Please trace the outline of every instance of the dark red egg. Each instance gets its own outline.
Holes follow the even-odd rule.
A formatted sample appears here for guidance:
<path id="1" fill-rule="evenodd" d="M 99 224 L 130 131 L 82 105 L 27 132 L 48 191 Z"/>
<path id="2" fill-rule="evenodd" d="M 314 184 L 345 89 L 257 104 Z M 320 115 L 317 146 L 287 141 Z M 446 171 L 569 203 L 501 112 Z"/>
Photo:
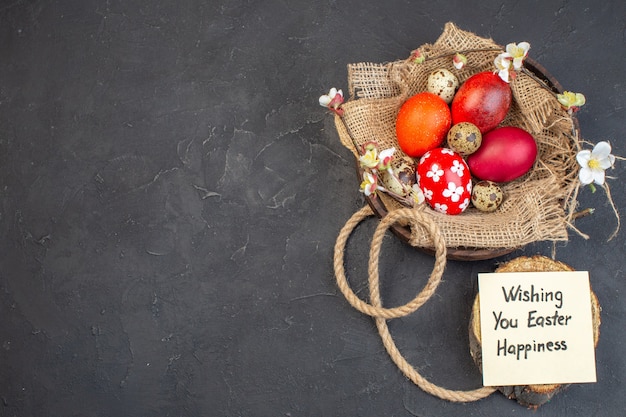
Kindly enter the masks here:
<path id="1" fill-rule="evenodd" d="M 492 130 L 483 136 L 480 148 L 466 159 L 472 174 L 480 179 L 492 181 L 498 183 L 508 182 L 518 178 L 527 173 L 534 165 L 537 155 L 537 145 L 531 134 L 520 128 L 512 126 L 507 126 Z"/>
<path id="2" fill-rule="evenodd" d="M 455 95 L 451 105 L 452 125 L 464 122 L 468 122 L 476 125 L 483 134 L 497 127 L 505 118 L 510 108 L 512 100 L 512 92 L 509 84 L 502 80 L 498 75 L 491 71 L 485 71 L 474 75 L 466 80 L 461 86 Z"/>

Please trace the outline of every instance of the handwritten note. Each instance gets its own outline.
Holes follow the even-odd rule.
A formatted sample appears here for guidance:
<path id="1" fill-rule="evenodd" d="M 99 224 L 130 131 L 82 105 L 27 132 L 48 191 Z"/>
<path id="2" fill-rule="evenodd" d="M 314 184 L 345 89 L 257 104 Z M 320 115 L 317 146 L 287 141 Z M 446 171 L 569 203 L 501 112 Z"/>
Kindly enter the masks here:
<path id="1" fill-rule="evenodd" d="M 590 289 L 588 272 L 584 271 L 562 272 L 500 273 L 479 274 L 480 314 L 483 367 L 483 385 L 488 386 L 596 382 L 596 374 Z"/>

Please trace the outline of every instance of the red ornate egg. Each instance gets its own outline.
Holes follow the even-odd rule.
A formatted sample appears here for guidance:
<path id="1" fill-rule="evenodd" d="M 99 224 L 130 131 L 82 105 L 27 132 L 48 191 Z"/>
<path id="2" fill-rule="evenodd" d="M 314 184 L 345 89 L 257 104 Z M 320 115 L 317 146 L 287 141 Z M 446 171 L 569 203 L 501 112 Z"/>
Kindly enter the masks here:
<path id="1" fill-rule="evenodd" d="M 467 165 L 459 153 L 447 148 L 435 148 L 422 156 L 417 167 L 417 180 L 428 204 L 435 210 L 442 213 L 454 215 L 462 213 L 470 204 L 472 188 L 471 175 Z"/>

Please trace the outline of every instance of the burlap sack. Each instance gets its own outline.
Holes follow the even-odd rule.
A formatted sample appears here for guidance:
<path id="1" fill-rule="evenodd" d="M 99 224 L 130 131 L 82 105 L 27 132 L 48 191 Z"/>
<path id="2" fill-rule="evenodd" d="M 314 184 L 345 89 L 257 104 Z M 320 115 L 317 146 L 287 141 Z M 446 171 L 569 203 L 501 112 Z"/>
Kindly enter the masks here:
<path id="1" fill-rule="evenodd" d="M 574 196 L 577 185 L 578 166 L 575 157 L 580 148 L 575 120 L 560 105 L 553 94 L 535 79 L 522 71 L 511 83 L 514 101 L 503 125 L 518 126 L 532 134 L 538 144 L 538 158 L 531 172 L 518 180 L 502 185 L 506 198 L 499 209 L 492 213 L 482 213 L 471 207 L 460 215 L 453 216 L 436 212 L 425 205 L 422 209 L 437 222 L 449 248 L 515 248 L 537 241 L 566 241 L 568 237 L 568 225 L 576 202 Z M 445 68 L 453 72 L 461 83 L 478 72 L 495 69 L 493 60 L 505 48 L 492 41 L 459 29 L 449 22 L 435 44 L 424 44 L 419 48 L 426 58 L 425 62 L 418 64 L 409 59 L 386 63 L 358 63 L 348 65 L 348 100 L 343 104 L 344 118 L 336 117 L 335 122 L 342 143 L 358 157 L 361 144 L 374 140 L 379 144 L 379 149 L 395 147 L 402 156 L 395 134 L 395 119 L 401 105 L 408 97 L 425 90 L 428 76 L 434 69 Z M 432 246 L 432 239 L 422 230 L 411 229 L 410 244 L 426 248 Z M 468 58 L 468 65 L 461 70 L 456 70 L 452 64 L 452 55 L 457 52 L 464 53 Z M 378 193 L 388 211 L 399 208 L 401 204 L 386 195 Z"/>

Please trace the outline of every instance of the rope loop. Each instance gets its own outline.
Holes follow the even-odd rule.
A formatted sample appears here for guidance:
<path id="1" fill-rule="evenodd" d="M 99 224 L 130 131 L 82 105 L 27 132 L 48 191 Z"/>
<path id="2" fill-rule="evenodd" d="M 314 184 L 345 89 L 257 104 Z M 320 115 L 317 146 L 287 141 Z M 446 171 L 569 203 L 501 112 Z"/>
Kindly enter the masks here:
<path id="1" fill-rule="evenodd" d="M 344 296 L 352 306 L 361 312 L 375 318 L 393 319 L 406 316 L 414 312 L 419 308 L 432 296 L 440 282 L 446 263 L 446 247 L 437 225 L 420 210 L 406 208 L 392 211 L 382 218 L 374 234 L 371 244 L 369 258 L 368 269 L 371 305 L 362 300 L 353 292 L 348 283 L 344 268 L 344 253 L 347 240 L 358 224 L 368 217 L 374 215 L 370 207 L 366 206 L 353 215 L 340 232 L 335 247 L 334 255 L 335 259 L 334 263 L 335 273 L 338 285 Z M 378 262 L 384 236 L 386 231 L 397 222 L 405 220 L 411 225 L 425 227 L 432 237 L 435 243 L 435 265 L 428 281 L 423 289 L 410 301 L 404 305 L 392 308 L 383 308 L 380 301 L 379 284 L 379 266 Z"/>
<path id="2" fill-rule="evenodd" d="M 391 211 L 382 219 L 376 229 L 371 242 L 368 267 L 368 279 L 370 304 L 362 300 L 351 290 L 346 277 L 344 265 L 345 259 L 344 253 L 348 239 L 357 226 L 363 221 L 374 214 L 369 206 L 364 206 L 349 219 L 339 233 L 334 250 L 334 267 L 337 284 L 340 290 L 349 303 L 357 310 L 374 318 L 380 336 L 384 346 L 393 361 L 406 377 L 427 393 L 445 400 L 456 402 L 466 402 L 475 401 L 486 397 L 497 389 L 492 387 L 484 387 L 468 391 L 449 390 L 438 386 L 428 381 L 410 364 L 405 359 L 394 342 L 387 325 L 387 320 L 406 316 L 416 311 L 433 295 L 441 280 L 446 263 L 446 248 L 444 240 L 436 223 L 425 214 L 423 210 L 406 208 Z M 383 307 L 380 294 L 378 261 L 384 235 L 387 230 L 396 223 L 403 221 L 414 227 L 422 227 L 433 239 L 435 251 L 435 263 L 429 279 L 424 287 L 413 300 L 402 306 L 390 308 Z"/>

